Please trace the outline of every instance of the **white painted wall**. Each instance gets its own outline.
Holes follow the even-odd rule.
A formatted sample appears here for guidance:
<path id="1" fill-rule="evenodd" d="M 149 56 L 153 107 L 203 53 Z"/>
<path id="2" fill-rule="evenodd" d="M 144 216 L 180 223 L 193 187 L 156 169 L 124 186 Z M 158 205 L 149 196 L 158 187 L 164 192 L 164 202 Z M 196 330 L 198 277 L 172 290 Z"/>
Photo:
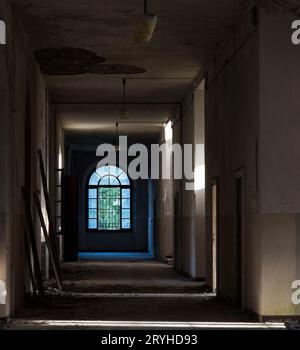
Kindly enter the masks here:
<path id="1" fill-rule="evenodd" d="M 235 291 L 235 172 L 240 168 L 244 168 L 245 198 L 244 225 L 244 307 L 262 316 L 276 316 L 299 315 L 299 308 L 291 303 L 291 287 L 292 281 L 299 278 L 299 243 L 300 239 L 299 220 L 300 190 L 299 186 L 300 170 L 299 162 L 300 156 L 299 138 L 300 122 L 299 76 L 300 70 L 299 62 L 300 54 L 299 48 L 291 44 L 291 24 L 294 18 L 285 14 L 260 10 L 259 32 L 251 27 L 250 16 L 242 24 L 240 29 L 223 48 L 208 71 L 207 105 L 206 112 L 206 134 L 207 190 L 211 185 L 212 178 L 219 176 L 220 185 L 220 227 L 219 234 L 221 242 L 220 252 L 220 295 L 233 299 Z M 208 249 L 210 249 L 210 194 L 206 200 Z M 211 275 L 211 260 L 208 255 L 208 282 Z"/>
<path id="2" fill-rule="evenodd" d="M 196 257 L 197 253 L 197 241 L 195 213 L 195 192 L 192 190 L 186 190 L 185 186 L 192 181 L 184 179 L 182 181 L 182 231 L 182 271 L 196 278 L 197 268 L 197 261 Z M 183 111 L 182 136 L 181 145 L 188 144 L 194 145 L 195 140 L 194 127 L 195 113 L 194 98 L 192 94 L 183 107 Z"/>
<path id="3" fill-rule="evenodd" d="M 176 258 L 178 270 L 187 274 L 195 278 L 205 278 L 206 268 L 205 249 L 206 251 L 205 234 L 205 185 L 195 190 L 194 183 L 195 179 L 185 179 L 179 180 L 174 179 L 173 183 L 174 193 L 178 194 L 180 217 L 176 219 L 177 230 L 176 251 L 178 256 Z M 201 153 L 196 155 L 196 144 L 200 144 L 204 145 L 204 94 L 203 85 L 190 94 L 183 103 L 182 108 L 182 120 L 179 111 L 176 113 L 173 130 L 174 134 L 174 143 L 178 143 L 182 145 L 187 144 L 193 145 L 193 170 L 195 174 L 195 168 L 203 169 L 204 165 L 204 147 Z M 203 175 L 197 169 L 196 174 L 197 178 L 195 182 L 199 183 L 204 182 L 198 179 Z M 186 190 L 187 185 L 192 190 Z"/>
<path id="4" fill-rule="evenodd" d="M 196 264 L 195 277 L 204 278 L 206 273 L 206 251 L 205 228 L 205 153 L 205 127 L 204 123 L 205 115 L 205 97 L 204 84 L 201 84 L 194 92 L 194 146 L 196 150 L 196 144 L 203 145 L 203 147 L 200 151 L 200 154 L 195 154 L 194 162 L 195 180 L 195 226 L 196 234 L 195 238 L 196 256 Z"/>
<path id="5" fill-rule="evenodd" d="M 258 120 L 259 104 L 259 40 L 258 29 L 251 22 L 250 12 L 239 29 L 225 45 L 209 68 L 207 77 L 205 126 L 206 132 L 205 158 L 206 162 L 206 224 L 207 250 L 207 263 L 206 280 L 210 285 L 212 281 L 212 264 L 211 253 L 212 249 L 211 232 L 211 189 L 214 178 L 219 178 L 219 227 L 217 235 L 219 261 L 218 270 L 220 277 L 218 287 L 220 296 L 233 300 L 235 295 L 236 267 L 236 244 L 235 213 L 236 209 L 235 192 L 235 181 L 237 172 L 243 169 L 244 196 L 244 227 L 243 238 L 244 252 L 243 256 L 244 266 L 244 299 L 245 307 L 258 313 L 260 309 L 260 303 L 261 275 L 260 271 L 261 261 L 261 253 L 260 236 L 257 230 L 258 221 L 258 193 L 257 178 L 259 170 L 257 166 L 257 142 L 259 130 Z"/>
<path id="6" fill-rule="evenodd" d="M 24 293 L 24 286 L 28 287 L 28 274 L 25 261 L 24 238 L 24 232 L 25 222 L 21 189 L 25 179 L 25 166 L 24 162 L 25 156 L 25 115 L 29 116 L 32 125 L 31 130 L 31 191 L 40 189 L 40 180 L 37 161 L 37 147 L 42 150 L 45 162 L 47 165 L 46 150 L 46 135 L 47 123 L 46 90 L 42 76 L 36 64 L 23 31 L 16 17 L 13 24 L 9 21 L 12 17 L 10 2 L 2 1 L 0 5 L 0 16 L 6 19 L 7 29 L 7 46 L 0 46 L 0 58 L 1 62 L 0 69 L 1 82 L 0 105 L 1 116 L 0 121 L 1 130 L 5 130 L 0 142 L 1 164 L 5 166 L 1 171 L 0 196 L 1 200 L 0 215 L 0 259 L 1 263 L 0 274 L 0 279 L 5 281 L 7 288 L 7 304 L 0 307 L 0 317 L 5 317 L 13 314 L 23 301 Z M 34 220 L 38 247 L 40 247 L 41 237 L 41 232 L 35 211 Z"/>
<path id="7" fill-rule="evenodd" d="M 157 248 L 158 256 L 161 261 L 165 261 L 167 257 L 168 258 L 173 257 L 174 251 L 174 210 L 173 206 L 174 202 L 173 190 L 172 169 L 172 162 L 171 158 L 164 164 L 168 173 L 169 169 L 171 174 L 171 179 L 160 179 L 158 182 L 157 200 L 156 202 L 157 206 L 156 210 L 157 224 L 156 226 L 157 230 Z M 165 140 L 165 131 L 163 128 L 161 135 L 160 144 L 168 142 L 170 146 L 173 140 Z M 161 166 L 164 159 L 161 156 Z"/>
<path id="8" fill-rule="evenodd" d="M 11 44 L 10 40 L 6 45 L 0 45 L 0 112 L 0 130 L 5 130 L 7 132 L 1 133 L 0 144 L 0 156 L 1 160 L 0 165 L 1 178 L 0 187 L 0 279 L 4 285 L 8 293 L 7 297 L 0 304 L 0 318 L 6 317 L 10 313 L 11 295 L 10 296 L 12 282 L 9 267 L 12 258 L 11 251 L 11 246 L 10 233 L 12 229 L 12 221 L 10 215 L 12 210 L 11 205 L 10 191 L 11 185 L 11 157 L 12 151 L 10 142 L 11 118 L 11 112 L 9 102 L 10 77 L 7 69 L 9 62 L 8 50 Z M 0 19 L 4 20 L 8 23 L 9 18 L 8 13 L 7 4 L 1 1 L 0 6 Z"/>
<path id="9" fill-rule="evenodd" d="M 291 39 L 292 32 L 291 25 L 296 18 L 288 14 L 276 13 L 267 13 L 262 10 L 260 18 L 260 112 L 260 136 L 259 140 L 260 156 L 260 211 L 262 215 L 261 223 L 262 249 L 262 294 L 261 315 L 300 315 L 300 308 L 291 303 L 291 285 L 294 280 L 300 279 L 299 260 L 300 254 L 299 243 L 300 231 L 298 221 L 300 210 L 300 140 L 299 136 L 300 124 L 300 100 L 299 96 L 300 86 L 300 47 L 292 44 Z"/>

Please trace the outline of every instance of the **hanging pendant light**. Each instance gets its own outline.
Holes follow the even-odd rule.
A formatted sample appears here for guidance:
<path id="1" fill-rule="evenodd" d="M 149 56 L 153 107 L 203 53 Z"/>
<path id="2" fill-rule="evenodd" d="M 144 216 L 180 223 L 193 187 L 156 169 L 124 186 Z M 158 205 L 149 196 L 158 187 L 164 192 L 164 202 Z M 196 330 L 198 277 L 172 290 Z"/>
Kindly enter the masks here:
<path id="1" fill-rule="evenodd" d="M 119 139 L 118 124 L 118 122 L 116 123 L 115 136 L 113 140 L 113 146 L 117 152 L 118 151 L 120 150 L 120 147 L 118 143 Z"/>
<path id="2" fill-rule="evenodd" d="M 140 18 L 136 33 L 136 41 L 142 43 L 147 43 L 151 41 L 157 22 L 157 16 L 153 14 L 149 14 L 148 11 L 147 0 L 144 0 L 144 15 Z"/>
<path id="3" fill-rule="evenodd" d="M 126 79 L 123 79 L 123 107 L 120 111 L 120 118 L 121 120 L 125 120 L 129 119 L 129 113 L 127 109 L 126 108 Z"/>

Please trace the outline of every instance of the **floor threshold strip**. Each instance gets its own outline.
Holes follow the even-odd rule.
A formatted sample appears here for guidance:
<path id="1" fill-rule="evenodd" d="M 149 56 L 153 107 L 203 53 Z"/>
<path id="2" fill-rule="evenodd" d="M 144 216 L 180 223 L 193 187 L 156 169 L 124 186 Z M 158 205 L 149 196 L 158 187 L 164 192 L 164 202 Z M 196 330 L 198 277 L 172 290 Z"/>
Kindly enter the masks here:
<path id="1" fill-rule="evenodd" d="M 216 294 L 212 293 L 79 293 L 73 292 L 67 293 L 69 292 L 65 293 L 65 294 L 71 297 L 78 298 L 201 298 L 205 299 L 206 298 L 214 298 Z M 64 294 L 63 292 L 62 295 Z"/>
<path id="2" fill-rule="evenodd" d="M 143 329 L 185 329 L 250 329 L 286 329 L 284 323 L 276 322 L 267 322 L 263 323 L 257 322 L 185 322 L 151 321 L 112 321 L 96 320 L 92 321 L 88 320 L 32 320 L 16 319 L 11 322 L 11 326 L 14 328 L 53 328 L 72 328 L 109 329 L 120 329 L 124 328 L 129 329 L 131 328 L 136 329 L 138 328 Z"/>

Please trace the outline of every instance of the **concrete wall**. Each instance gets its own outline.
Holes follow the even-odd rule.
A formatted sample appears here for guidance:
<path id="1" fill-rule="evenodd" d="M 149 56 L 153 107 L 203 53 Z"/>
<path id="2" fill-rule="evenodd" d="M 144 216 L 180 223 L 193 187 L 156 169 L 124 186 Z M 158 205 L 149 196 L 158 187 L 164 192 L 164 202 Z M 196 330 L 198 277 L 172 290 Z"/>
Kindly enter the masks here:
<path id="1" fill-rule="evenodd" d="M 132 182 L 132 198 L 133 228 L 132 232 L 88 232 L 87 228 L 86 211 L 87 213 L 86 202 L 86 188 L 88 177 L 91 172 L 96 166 L 99 160 L 96 156 L 96 149 L 98 145 L 91 146 L 77 145 L 69 145 L 68 159 L 70 174 L 78 178 L 79 188 L 79 250 L 84 251 L 148 251 L 148 232 L 149 228 L 148 215 L 148 181 L 139 179 Z"/>
<path id="2" fill-rule="evenodd" d="M 299 77 L 300 73 L 300 51 L 299 46 L 292 45 L 291 38 L 292 33 L 291 24 L 297 18 L 287 14 L 276 13 L 267 13 L 261 10 L 260 21 L 260 52 L 259 56 L 260 64 L 260 136 L 259 140 L 260 158 L 260 211 L 262 215 L 261 223 L 262 249 L 262 315 L 300 315 L 300 308 L 291 303 L 291 285 L 293 281 L 300 278 L 299 269 L 299 258 L 300 254 L 299 243 L 300 184 L 299 180 L 300 174 L 300 143 L 299 139 L 300 121 L 300 101 L 299 97 L 300 85 Z"/>
<path id="3" fill-rule="evenodd" d="M 219 294 L 234 300 L 236 277 L 236 225 L 235 178 L 239 173 L 243 179 L 243 239 L 242 255 L 243 297 L 244 307 L 262 316 L 299 315 L 299 308 L 291 303 L 291 285 L 294 280 L 299 279 L 299 180 L 299 121 L 300 105 L 298 95 L 300 85 L 298 77 L 300 72 L 299 64 L 300 54 L 299 48 L 291 44 L 291 24 L 294 19 L 292 16 L 272 11 L 267 13 L 261 9 L 259 13 L 259 23 L 254 27 L 250 13 L 239 29 L 224 46 L 209 69 L 207 78 L 206 125 L 206 157 L 207 191 L 211 186 L 213 178 L 219 177 L 219 229 L 218 233 L 219 245 Z M 211 203 L 209 194 L 206 199 L 208 251 L 211 247 L 210 233 L 211 229 Z M 208 257 L 207 281 L 211 281 L 211 256 Z"/>
<path id="4" fill-rule="evenodd" d="M 195 147 L 194 169 L 195 173 L 194 177 L 195 185 L 195 229 L 196 263 L 195 276 L 199 278 L 205 278 L 206 274 L 206 246 L 205 223 L 205 146 L 205 96 L 204 85 L 202 82 L 194 92 L 194 147 L 196 144 L 201 145 L 200 153 L 198 154 Z"/>
<path id="5" fill-rule="evenodd" d="M 173 190 L 172 169 L 172 161 L 171 156 L 169 157 L 167 156 L 165 164 L 163 164 L 164 161 L 162 156 L 161 163 L 161 168 L 165 165 L 166 172 L 170 174 L 170 179 L 161 179 L 159 188 L 160 190 L 159 194 L 160 206 L 160 227 L 159 256 L 162 261 L 165 261 L 166 257 L 168 259 L 173 258 L 174 240 L 174 214 L 173 210 L 174 200 Z M 163 128 L 161 143 L 165 143 L 169 146 L 173 145 L 172 144 L 172 139 L 167 140 L 165 137 L 165 131 Z"/>
<path id="6" fill-rule="evenodd" d="M 7 46 L 0 45 L 0 73 L 1 77 L 0 86 L 0 108 L 1 112 L 0 125 L 1 130 L 6 130 L 7 132 L 1 134 L 0 143 L 1 160 L 0 167 L 2 178 L 0 185 L 0 280 L 5 283 L 8 294 L 6 300 L 6 304 L 0 305 L 0 318 L 5 317 L 11 313 L 12 293 L 12 275 L 9 267 L 12 260 L 12 244 L 11 233 L 13 229 L 11 217 L 12 207 L 12 201 L 10 195 L 10 190 L 12 186 L 11 172 L 12 172 L 11 156 L 12 152 L 12 146 L 10 142 L 10 135 L 12 131 L 10 97 L 10 86 L 11 80 L 9 64 L 12 56 L 12 42 L 10 16 L 9 9 L 7 3 L 0 2 L 0 18 L 6 22 L 7 29 L 10 29 L 7 34 Z"/>
<path id="7" fill-rule="evenodd" d="M 78 137 L 66 134 L 66 168 L 67 174 L 78 177 L 79 189 L 79 250 L 86 251 L 149 251 L 153 253 L 155 249 L 153 240 L 153 236 L 155 229 L 154 224 L 154 200 L 156 193 L 156 181 L 141 180 L 143 179 L 132 180 L 132 186 L 133 200 L 132 204 L 133 222 L 133 228 L 132 232 L 88 232 L 86 228 L 86 186 L 88 177 L 91 172 L 96 166 L 99 160 L 96 156 L 96 149 L 99 144 L 111 142 L 112 137 L 98 135 L 98 144 L 73 144 L 74 139 L 79 141 Z M 128 146 L 136 142 L 133 140 L 129 140 Z M 149 140 L 144 144 L 149 147 L 149 155 L 150 153 Z M 128 162 L 131 163 L 132 157 L 128 157 Z M 151 159 L 148 160 L 150 165 Z"/>
<path id="8" fill-rule="evenodd" d="M 173 182 L 174 204 L 174 262 L 174 266 L 177 272 L 183 272 L 182 242 L 183 242 L 182 211 L 182 203 L 183 205 L 182 197 L 182 193 L 183 181 L 179 179 L 174 179 Z M 176 111 L 174 116 L 173 125 L 173 144 L 181 144 L 182 136 L 182 112 L 181 108 Z"/>
<path id="9" fill-rule="evenodd" d="M 199 169 L 204 169 L 204 159 L 203 148 L 201 154 L 196 154 L 196 144 L 200 144 L 204 145 L 204 92 L 203 87 L 197 89 L 187 96 L 182 105 L 182 109 L 176 112 L 173 124 L 173 143 L 183 145 L 193 145 L 193 159 L 192 170 L 196 178 L 192 179 L 173 180 L 174 196 L 177 196 L 177 208 L 173 208 L 176 213 L 174 221 L 175 228 L 173 233 L 174 238 L 175 265 L 177 270 L 185 273 L 195 278 L 205 278 L 206 266 L 205 252 L 206 248 L 205 239 L 205 183 L 202 187 L 195 188 L 194 181 L 199 184 L 200 176 L 205 175 L 199 173 Z M 189 191 L 186 186 L 190 187 Z"/>
<path id="10" fill-rule="evenodd" d="M 242 255 L 243 263 L 244 304 L 252 310 L 259 311 L 261 282 L 260 267 L 262 261 L 260 243 L 261 239 L 257 230 L 257 219 L 258 197 L 257 178 L 258 174 L 257 147 L 259 128 L 259 39 L 257 26 L 253 25 L 250 13 L 241 25 L 239 29 L 223 47 L 215 58 L 208 71 L 206 85 L 206 114 L 205 118 L 206 132 L 205 156 L 206 162 L 206 222 L 207 252 L 212 252 L 211 229 L 211 191 L 213 180 L 218 177 L 219 185 L 219 228 L 217 233 L 219 262 L 218 267 L 219 280 L 218 287 L 219 294 L 226 298 L 234 299 L 235 293 L 236 271 L 236 218 L 235 183 L 237 174 L 241 172 L 243 178 L 244 214 L 243 251 Z M 207 254 L 207 282 L 211 285 L 212 277 L 212 265 L 211 254 Z"/>
<path id="11" fill-rule="evenodd" d="M 1 116 L 0 121 L 3 132 L 1 139 L 1 183 L 0 192 L 1 202 L 0 255 L 1 259 L 0 278 L 6 282 L 8 295 L 7 304 L 0 307 L 0 317 L 4 317 L 14 313 L 23 300 L 25 285 L 28 289 L 28 276 L 26 268 L 24 246 L 24 232 L 25 222 L 21 186 L 25 184 L 27 171 L 27 187 L 30 192 L 40 189 L 40 179 L 37 164 L 37 148 L 41 148 L 47 166 L 46 149 L 47 110 L 47 96 L 44 82 L 35 62 L 23 31 L 7 2 L 3 1 L 0 4 L 0 18 L 6 20 L 7 26 L 7 45 L 0 47 L 0 57 L 1 62 L 0 69 L 1 82 L 0 105 Z M 39 249 L 41 240 L 40 233 L 40 226 L 37 220 L 36 211 L 34 217 L 37 243 Z M 32 161 L 25 164 L 25 158 Z M 24 134 L 27 129 L 27 138 Z"/>
<path id="12" fill-rule="evenodd" d="M 183 179 L 182 184 L 182 254 L 182 271 L 195 277 L 196 261 L 195 257 L 196 253 L 196 249 L 195 216 L 195 196 L 193 190 L 186 190 L 185 186 L 190 180 Z M 194 144 L 194 107 L 193 96 L 190 96 L 190 100 L 183 107 L 183 114 L 182 135 L 181 144 Z"/>

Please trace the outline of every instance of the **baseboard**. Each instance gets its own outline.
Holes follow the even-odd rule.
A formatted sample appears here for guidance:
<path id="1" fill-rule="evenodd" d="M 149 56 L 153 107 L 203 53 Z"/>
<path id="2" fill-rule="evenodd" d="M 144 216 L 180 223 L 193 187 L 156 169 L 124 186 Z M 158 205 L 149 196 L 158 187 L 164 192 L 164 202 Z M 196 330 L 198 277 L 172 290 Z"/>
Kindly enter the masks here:
<path id="1" fill-rule="evenodd" d="M 3 317 L 5 318 L 0 318 L 0 327 L 6 326 L 7 325 L 9 320 L 8 319 L 7 317 Z"/>
<path id="2" fill-rule="evenodd" d="M 260 317 L 260 315 L 255 312 L 254 311 L 247 308 L 246 307 L 243 311 L 248 317 L 254 321 L 259 322 L 261 322 Z"/>
<path id="3" fill-rule="evenodd" d="M 190 274 L 183 271 L 182 272 L 178 272 L 184 277 L 190 279 L 196 282 L 205 282 L 205 278 L 203 277 L 194 277 Z"/>
<path id="4" fill-rule="evenodd" d="M 78 250 L 78 253 L 117 253 L 115 254 L 122 253 L 136 253 L 151 254 L 147 251 L 141 250 Z"/>
<path id="5" fill-rule="evenodd" d="M 289 315 L 291 316 L 283 315 L 273 316 L 263 315 L 264 316 L 259 316 L 260 322 L 281 322 L 296 321 L 300 321 L 300 315 Z"/>
<path id="6" fill-rule="evenodd" d="M 300 314 L 299 316 L 295 315 L 261 315 L 254 311 L 247 308 L 244 311 L 243 309 L 244 312 L 247 316 L 255 321 L 264 323 L 267 322 L 281 322 L 285 323 L 289 321 L 300 321 Z"/>
<path id="7" fill-rule="evenodd" d="M 205 282 L 206 281 L 204 277 L 197 277 L 193 278 L 192 276 L 193 281 L 198 282 Z"/>

